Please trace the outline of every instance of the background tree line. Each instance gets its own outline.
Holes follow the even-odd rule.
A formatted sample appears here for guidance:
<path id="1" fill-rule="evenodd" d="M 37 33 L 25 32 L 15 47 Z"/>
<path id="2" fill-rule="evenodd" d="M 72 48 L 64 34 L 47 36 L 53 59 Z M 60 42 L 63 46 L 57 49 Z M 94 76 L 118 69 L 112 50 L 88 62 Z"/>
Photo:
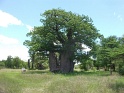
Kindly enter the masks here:
<path id="1" fill-rule="evenodd" d="M 1 60 L 0 63 L 0 68 L 6 68 L 19 69 L 23 67 L 26 68 L 28 67 L 27 62 L 26 62 L 22 60 L 18 57 L 16 57 L 8 56 L 6 60 Z"/>
<path id="2" fill-rule="evenodd" d="M 124 36 L 120 37 L 114 36 L 110 36 L 106 38 L 102 37 L 100 40 L 100 43 L 97 43 L 96 45 L 96 49 L 98 50 L 94 51 L 96 54 L 96 61 L 95 63 L 98 68 L 101 66 L 104 67 L 105 70 L 109 70 L 111 65 L 115 66 L 114 67 L 113 71 L 114 70 L 119 71 L 120 74 L 124 74 Z"/>
<path id="3" fill-rule="evenodd" d="M 34 55 L 35 57 L 34 61 L 36 62 L 31 62 L 34 60 L 30 59 L 27 59 L 27 61 L 22 60 L 18 57 L 16 57 L 8 56 L 6 60 L 1 60 L 0 63 L 0 68 L 6 68 L 19 69 L 23 68 L 30 69 L 39 69 L 40 70 L 49 68 L 48 67 L 48 62 L 46 58 L 41 59 L 39 55 L 40 54 Z"/>

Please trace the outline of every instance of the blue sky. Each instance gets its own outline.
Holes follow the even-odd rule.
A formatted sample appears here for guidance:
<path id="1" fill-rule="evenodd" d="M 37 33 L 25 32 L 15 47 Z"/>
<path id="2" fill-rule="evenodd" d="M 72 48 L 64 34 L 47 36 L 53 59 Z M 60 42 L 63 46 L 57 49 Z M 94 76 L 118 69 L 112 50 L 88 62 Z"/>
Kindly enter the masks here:
<path id="1" fill-rule="evenodd" d="M 32 26 L 38 26 L 42 25 L 40 22 L 40 18 L 41 18 L 40 14 L 41 14 L 47 10 L 54 8 L 59 8 L 64 9 L 67 11 L 71 11 L 78 14 L 82 14 L 87 15 L 93 19 L 93 22 L 97 29 L 101 31 L 98 31 L 106 37 L 110 36 L 111 35 L 115 35 L 119 37 L 123 35 L 124 33 L 124 1 L 122 0 L 0 0 L 0 60 L 5 59 L 9 55 L 15 56 L 19 56 L 21 59 L 26 60 L 28 59 L 28 49 L 24 46 L 23 45 L 24 40 L 27 39 L 26 34 L 27 33 L 34 27 Z"/>

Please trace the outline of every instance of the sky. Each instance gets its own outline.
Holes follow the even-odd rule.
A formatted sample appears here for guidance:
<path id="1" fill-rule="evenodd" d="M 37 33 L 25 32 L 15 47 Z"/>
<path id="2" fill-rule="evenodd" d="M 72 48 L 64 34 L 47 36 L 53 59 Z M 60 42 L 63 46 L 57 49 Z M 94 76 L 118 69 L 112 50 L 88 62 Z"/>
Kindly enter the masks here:
<path id="1" fill-rule="evenodd" d="M 66 11 L 71 11 L 74 13 L 82 15 L 87 15 L 91 18 L 92 18 L 94 26 L 100 31 L 98 32 L 102 34 L 106 37 L 110 36 L 111 35 L 115 35 L 119 37 L 121 37 L 124 33 L 124 0 L 0 0 L 0 60 L 6 59 L 9 55 L 13 56 L 13 57 L 17 56 L 26 61 L 29 57 L 28 53 L 28 49 L 23 44 L 24 41 L 28 39 L 30 39 L 25 35 L 35 26 L 40 26 L 43 24 L 40 22 L 41 16 L 39 15 L 43 13 L 47 10 L 53 9 L 54 8 L 58 8 L 63 9 Z"/>

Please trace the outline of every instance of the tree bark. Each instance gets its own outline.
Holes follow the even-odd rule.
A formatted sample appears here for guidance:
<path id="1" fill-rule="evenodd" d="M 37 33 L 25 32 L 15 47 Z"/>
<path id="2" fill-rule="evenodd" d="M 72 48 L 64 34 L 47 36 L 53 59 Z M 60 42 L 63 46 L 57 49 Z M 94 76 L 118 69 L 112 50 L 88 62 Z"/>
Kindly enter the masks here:
<path id="1" fill-rule="evenodd" d="M 49 67 L 51 72 L 55 72 L 59 70 L 59 67 L 57 65 L 57 58 L 54 52 L 50 52 L 49 55 Z"/>
<path id="2" fill-rule="evenodd" d="M 61 55 L 60 64 L 60 70 L 62 73 L 66 73 L 73 72 L 74 66 L 74 64 L 70 57 L 71 57 L 69 51 L 65 51 L 67 52 L 63 52 Z"/>
<path id="3" fill-rule="evenodd" d="M 30 70 L 30 59 L 28 59 L 28 67 Z"/>
<path id="4" fill-rule="evenodd" d="M 73 72 L 74 70 L 74 66 L 75 64 L 72 60 L 70 63 L 71 65 L 70 72 Z"/>
<path id="5" fill-rule="evenodd" d="M 34 69 L 34 64 L 35 58 L 35 54 L 33 52 L 32 57 L 32 69 Z"/>

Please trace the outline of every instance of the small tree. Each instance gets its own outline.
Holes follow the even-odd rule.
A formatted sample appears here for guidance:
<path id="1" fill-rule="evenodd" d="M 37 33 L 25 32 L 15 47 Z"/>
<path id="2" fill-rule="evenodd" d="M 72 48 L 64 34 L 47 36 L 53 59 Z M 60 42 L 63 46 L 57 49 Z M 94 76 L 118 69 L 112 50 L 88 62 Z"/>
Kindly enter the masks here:
<path id="1" fill-rule="evenodd" d="M 0 61 L 0 69 L 3 68 L 5 68 L 5 60 L 1 60 L 3 61 Z"/>
<path id="2" fill-rule="evenodd" d="M 14 57 L 13 60 L 13 68 L 19 69 L 20 67 L 21 69 L 21 64 L 24 62 L 18 57 Z"/>
<path id="3" fill-rule="evenodd" d="M 12 56 L 8 56 L 6 62 L 5 63 L 5 67 L 10 68 L 14 67 L 13 66 L 13 60 Z"/>

